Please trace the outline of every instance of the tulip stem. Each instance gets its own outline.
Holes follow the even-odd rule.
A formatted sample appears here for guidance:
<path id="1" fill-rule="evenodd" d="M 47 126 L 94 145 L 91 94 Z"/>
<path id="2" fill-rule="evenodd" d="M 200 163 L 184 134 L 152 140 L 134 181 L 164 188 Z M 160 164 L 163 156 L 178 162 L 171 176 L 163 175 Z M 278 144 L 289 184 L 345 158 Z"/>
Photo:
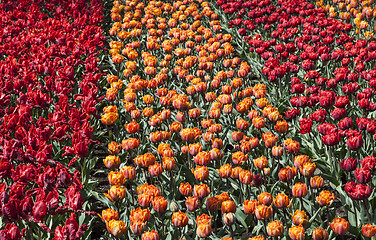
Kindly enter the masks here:
<path id="1" fill-rule="evenodd" d="M 174 172 L 170 171 L 171 184 L 170 185 L 170 195 L 171 193 L 173 198 L 174 195 L 173 193 L 174 189 L 174 182 L 173 173 Z"/>
<path id="2" fill-rule="evenodd" d="M 38 239 L 41 240 L 41 228 L 39 225 L 38 232 Z"/>
<path id="3" fill-rule="evenodd" d="M 230 233 L 230 237 L 233 238 L 234 234 L 233 232 L 232 225 L 229 225 Z"/>
<path id="4" fill-rule="evenodd" d="M 371 218 L 369 212 L 367 203 L 367 199 L 366 198 L 363 202 L 366 212 L 368 220 L 368 223 L 371 223 Z"/>
<path id="5" fill-rule="evenodd" d="M 357 212 L 355 204 L 355 202 L 353 202 L 354 213 L 355 217 L 355 227 L 358 228 L 358 223 Z"/>

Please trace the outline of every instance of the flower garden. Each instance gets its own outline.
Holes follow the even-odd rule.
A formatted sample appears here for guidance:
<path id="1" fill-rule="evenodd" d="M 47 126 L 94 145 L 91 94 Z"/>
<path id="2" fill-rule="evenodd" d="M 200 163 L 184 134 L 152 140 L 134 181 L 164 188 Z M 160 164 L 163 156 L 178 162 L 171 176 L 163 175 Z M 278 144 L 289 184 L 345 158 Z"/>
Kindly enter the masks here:
<path id="1" fill-rule="evenodd" d="M 191 240 L 196 239 L 269 239 L 316 240 L 339 239 L 374 239 L 376 233 L 375 158 L 376 122 L 376 45 L 374 21 L 376 6 L 373 0 L 321 0 L 316 2 L 305 0 L 185 0 L 181 1 L 103 0 L 48 1 L 44 0 L 0 1 L 0 217 L 0 239 L 10 240 L 29 239 L 52 239 L 56 240 L 93 239 Z"/>

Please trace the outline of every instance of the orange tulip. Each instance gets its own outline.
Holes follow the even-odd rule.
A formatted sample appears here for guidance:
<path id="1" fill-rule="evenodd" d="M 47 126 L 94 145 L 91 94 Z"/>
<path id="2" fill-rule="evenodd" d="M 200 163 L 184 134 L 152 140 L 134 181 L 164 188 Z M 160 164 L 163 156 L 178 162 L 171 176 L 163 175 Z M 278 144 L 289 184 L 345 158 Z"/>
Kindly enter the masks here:
<path id="1" fill-rule="evenodd" d="M 305 236 L 305 230 L 302 225 L 298 225 L 300 226 L 294 226 L 289 229 L 289 235 L 292 240 L 303 240 Z"/>
<path id="2" fill-rule="evenodd" d="M 116 237 L 120 237 L 120 236 L 124 235 L 127 229 L 127 228 L 124 222 L 120 220 L 115 220 L 113 219 L 106 223 L 106 225 L 107 229 L 110 233 Z"/>
<path id="3" fill-rule="evenodd" d="M 333 219 L 333 223 L 329 223 L 332 230 L 339 235 L 343 235 L 348 232 L 349 228 L 349 222 L 344 219 L 339 217 L 340 218 L 337 218 Z"/>
<path id="4" fill-rule="evenodd" d="M 283 234 L 284 230 L 282 223 L 279 221 L 278 220 L 268 223 L 267 228 L 266 226 L 267 234 L 271 237 L 277 237 Z"/>
<path id="5" fill-rule="evenodd" d="M 186 214 L 182 212 L 178 211 L 180 212 L 174 212 L 172 216 L 172 223 L 173 223 L 175 227 L 185 227 L 188 223 L 188 218 Z"/>
<path id="6" fill-rule="evenodd" d="M 320 206 L 325 206 L 329 205 L 333 202 L 335 198 L 334 194 L 329 192 L 330 191 L 323 190 L 325 191 L 321 191 L 318 197 L 316 197 L 316 200 Z"/>

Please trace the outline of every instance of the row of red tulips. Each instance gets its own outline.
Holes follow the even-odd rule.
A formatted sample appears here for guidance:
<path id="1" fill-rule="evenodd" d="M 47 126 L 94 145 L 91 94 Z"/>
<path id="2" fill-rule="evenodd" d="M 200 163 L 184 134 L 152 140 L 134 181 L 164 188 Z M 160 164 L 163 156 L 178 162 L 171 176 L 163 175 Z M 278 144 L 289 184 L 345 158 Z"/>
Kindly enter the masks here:
<path id="1" fill-rule="evenodd" d="M 0 212 L 2 220 L 7 225 L 0 232 L 0 238 L 12 240 L 21 239 L 81 239 L 88 226 L 78 221 L 77 215 L 84 215 L 83 205 L 81 169 L 84 165 L 92 140 L 93 129 L 90 120 L 96 117 L 96 105 L 101 99 L 98 95 L 98 81 L 102 74 L 98 67 L 99 47 L 103 47 L 104 38 L 101 34 L 101 3 L 95 0 L 89 1 L 1 1 L 0 6 L 0 126 L 0 180 Z"/>

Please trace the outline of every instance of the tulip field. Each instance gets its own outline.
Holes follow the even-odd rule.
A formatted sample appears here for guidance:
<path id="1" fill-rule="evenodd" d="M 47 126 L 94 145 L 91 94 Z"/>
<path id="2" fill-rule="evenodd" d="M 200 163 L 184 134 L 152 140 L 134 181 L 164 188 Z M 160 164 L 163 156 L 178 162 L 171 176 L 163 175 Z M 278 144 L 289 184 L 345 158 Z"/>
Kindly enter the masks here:
<path id="1" fill-rule="evenodd" d="M 376 21 L 376 3 L 372 0 L 181 0 L 173 1 L 123 0 L 78 0 L 68 1 L 46 0 L 0 0 L 0 240 L 41 239 L 65 240 L 88 239 L 192 240 L 203 239 L 240 240 L 284 239 L 289 240 L 376 239 L 376 198 L 374 188 L 376 184 Z"/>

